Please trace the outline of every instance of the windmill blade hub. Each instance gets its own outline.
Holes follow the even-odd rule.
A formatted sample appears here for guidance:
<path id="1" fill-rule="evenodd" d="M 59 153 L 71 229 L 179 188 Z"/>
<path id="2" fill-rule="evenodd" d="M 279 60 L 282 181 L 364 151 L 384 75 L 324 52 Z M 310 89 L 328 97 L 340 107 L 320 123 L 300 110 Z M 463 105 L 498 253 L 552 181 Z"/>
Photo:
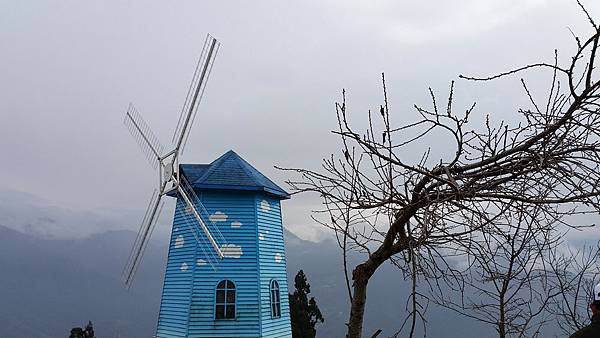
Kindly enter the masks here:
<path id="1" fill-rule="evenodd" d="M 164 181 L 166 182 L 170 181 L 174 173 L 174 167 L 173 162 L 169 162 L 165 165 L 164 170 Z"/>

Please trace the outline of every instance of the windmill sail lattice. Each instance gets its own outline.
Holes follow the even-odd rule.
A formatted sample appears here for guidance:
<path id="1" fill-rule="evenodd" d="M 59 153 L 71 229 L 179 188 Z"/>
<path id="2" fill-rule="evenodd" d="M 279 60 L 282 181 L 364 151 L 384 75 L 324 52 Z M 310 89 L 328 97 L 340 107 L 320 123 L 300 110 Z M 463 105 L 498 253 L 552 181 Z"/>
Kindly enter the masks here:
<path id="1" fill-rule="evenodd" d="M 127 110 L 124 122 L 151 164 L 153 168 L 158 168 L 160 181 L 159 187 L 153 195 L 141 223 L 139 230 L 123 272 L 123 279 L 126 286 L 130 288 L 162 209 L 163 202 L 162 198 L 167 194 L 174 193 L 184 201 L 186 209 L 191 212 L 186 213 L 185 221 L 199 245 L 206 253 L 207 260 L 215 269 L 219 260 L 225 257 L 221 249 L 226 245 L 225 240 L 215 223 L 211 221 L 208 213 L 186 178 L 179 170 L 179 160 L 186 143 L 201 99 L 217 53 L 220 45 L 214 37 L 207 35 L 202 53 L 193 76 L 192 81 L 173 137 L 174 149 L 165 153 L 162 145 L 134 106 L 130 104 Z"/>
<path id="2" fill-rule="evenodd" d="M 224 237 L 217 225 L 211 218 L 209 213 L 201 202 L 185 175 L 181 175 L 180 188 L 184 193 L 182 196 L 185 202 L 185 196 L 188 196 L 190 203 L 186 208 L 187 212 L 185 213 L 188 219 L 195 227 L 195 236 L 199 243 L 202 250 L 206 250 L 205 254 L 209 261 L 215 263 L 214 268 L 219 258 L 223 258 L 217 254 L 226 242 Z M 197 213 L 202 222 L 198 222 L 198 217 L 192 216 Z M 215 241 L 210 241 L 211 236 Z M 225 256 L 224 252 L 221 256 Z"/>
<path id="3" fill-rule="evenodd" d="M 148 241 L 152 234 L 156 225 L 156 223 L 161 213 L 164 203 L 160 198 L 159 192 L 155 190 L 153 194 L 145 214 L 142 221 L 137 235 L 128 259 L 127 263 L 124 268 L 123 273 L 124 283 L 127 285 L 131 285 L 132 280 L 138 268 L 143 254 L 147 246 Z"/>
<path id="4" fill-rule="evenodd" d="M 173 137 L 172 141 L 179 152 L 183 153 L 189 134 L 189 130 L 194 121 L 199 103 L 201 100 L 206 86 L 207 80 L 211 73 L 213 64 L 219 50 L 220 44 L 216 39 L 209 35 L 207 35 L 201 55 L 198 62 L 180 115 Z"/>
<path id="5" fill-rule="evenodd" d="M 139 113 L 131 103 L 130 103 L 124 119 L 124 123 L 128 128 L 131 134 L 137 142 L 141 149 L 145 154 L 152 167 L 156 169 L 160 161 L 160 154 L 163 153 L 163 148 L 158 139 L 152 131 Z"/>

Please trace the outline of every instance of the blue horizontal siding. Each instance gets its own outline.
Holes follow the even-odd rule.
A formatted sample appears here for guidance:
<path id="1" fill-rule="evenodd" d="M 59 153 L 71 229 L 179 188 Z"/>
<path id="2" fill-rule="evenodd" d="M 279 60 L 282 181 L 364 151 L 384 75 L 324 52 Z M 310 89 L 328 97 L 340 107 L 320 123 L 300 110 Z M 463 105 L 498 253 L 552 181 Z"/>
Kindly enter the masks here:
<path id="1" fill-rule="evenodd" d="M 269 337 L 291 337 L 287 291 L 284 244 L 279 201 L 262 193 L 242 191 L 217 191 L 211 190 L 197 193 L 209 214 L 220 213 L 227 216 L 226 220 L 216 224 L 227 244 L 241 246 L 242 254 L 239 258 L 227 258 L 219 261 L 215 270 L 210 264 L 196 265 L 198 259 L 209 260 L 203 249 L 213 253 L 212 247 L 207 247 L 208 243 L 198 244 L 184 221 L 185 208 L 182 202 L 178 200 L 174 218 L 157 331 L 157 337 L 231 337 L 246 338 Z M 232 320 L 215 320 L 215 289 L 220 280 L 232 280 L 236 286 L 236 318 Z M 281 318 L 271 319 L 269 293 L 269 282 L 274 278 L 278 280 L 281 291 Z M 268 201 L 270 211 L 261 210 L 261 202 L 265 206 L 263 200 Z M 281 262 L 275 263 L 275 254 L 281 254 Z M 241 226 L 232 226 L 232 222 L 240 222 Z M 182 264 L 187 264 L 187 271 L 182 270 Z"/>
<path id="2" fill-rule="evenodd" d="M 195 262 L 196 250 L 195 245 L 189 245 L 195 242 L 195 238 L 183 220 L 182 215 L 184 206 L 182 201 L 177 201 L 170 241 L 169 250 L 164 283 L 156 336 L 161 338 L 174 337 L 187 337 L 188 320 L 191 298 L 192 284 L 191 262 Z M 188 264 L 188 269 L 185 273 L 180 269 L 183 263 Z M 183 240 L 183 246 L 178 246 L 178 238 Z"/>
<path id="3" fill-rule="evenodd" d="M 284 338 L 291 337 L 291 325 L 290 321 L 286 265 L 282 222 L 281 218 L 280 201 L 276 199 L 270 198 L 263 196 L 257 196 L 255 202 L 257 213 L 259 257 L 260 287 L 261 325 L 261 337 L 268 338 Z M 277 280 L 280 289 L 281 315 L 278 319 L 272 317 L 270 294 L 270 285 L 272 280 Z"/>

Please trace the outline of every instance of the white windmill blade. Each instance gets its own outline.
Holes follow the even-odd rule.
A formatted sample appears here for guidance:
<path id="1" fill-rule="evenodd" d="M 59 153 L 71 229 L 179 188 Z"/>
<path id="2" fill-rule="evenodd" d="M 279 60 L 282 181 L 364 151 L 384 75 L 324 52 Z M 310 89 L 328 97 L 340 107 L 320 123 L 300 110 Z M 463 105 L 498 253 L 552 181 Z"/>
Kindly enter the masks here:
<path id="1" fill-rule="evenodd" d="M 185 175 L 180 175 L 180 184 L 185 192 L 186 192 L 196 211 L 200 215 L 204 221 L 204 223 L 215 240 L 216 243 L 221 247 L 227 243 L 223 235 L 205 207 L 198 197 Z"/>
<path id="2" fill-rule="evenodd" d="M 200 259 L 204 260 L 204 263 L 208 264 L 212 267 L 214 271 L 217 271 L 217 266 L 220 259 L 219 257 L 213 249 L 212 245 L 205 235 L 197 232 L 201 231 L 198 227 L 198 223 L 195 217 L 192 213 L 184 210 L 181 215 L 181 218 L 185 224 L 187 226 L 194 236 L 198 247 L 200 248 L 203 254 Z M 183 209 L 187 209 L 184 203 Z"/>
<path id="3" fill-rule="evenodd" d="M 156 169 L 160 162 L 161 155 L 163 152 L 163 148 L 158 139 L 141 116 L 134 106 L 131 103 L 128 108 L 124 119 L 124 123 L 128 128 L 131 134 L 137 142 L 141 149 L 143 151 L 152 167 Z"/>
<path id="4" fill-rule="evenodd" d="M 173 138 L 176 153 L 183 153 L 189 134 L 190 128 L 194 121 L 198 106 L 203 94 L 215 60 L 220 44 L 215 38 L 208 34 L 205 41 L 203 50 L 200 57 L 181 113 Z"/>
<path id="5" fill-rule="evenodd" d="M 133 260 L 134 253 L 139 246 L 140 241 L 144 232 L 144 227 L 149 216 L 151 212 L 151 208 L 153 207 L 158 196 L 157 190 L 154 190 L 152 195 L 141 223 L 135 240 L 130 251 L 126 264 L 123 269 L 122 274 L 124 277 L 127 271 Z"/>
<path id="6" fill-rule="evenodd" d="M 154 194 L 153 194 L 141 224 L 135 241 L 126 264 L 123 271 L 123 277 L 125 285 L 129 288 L 132 284 L 132 282 L 150 238 L 153 232 L 163 207 L 162 196 L 160 193 L 155 190 Z"/>
<path id="7" fill-rule="evenodd" d="M 188 205 L 182 196 L 181 200 L 183 204 L 180 217 L 188 228 L 194 237 L 198 247 L 203 251 L 202 259 L 216 271 L 218 264 L 221 258 L 206 234 L 200 225 L 195 215 L 196 212 L 202 219 L 208 228 L 219 248 L 222 248 L 225 243 L 224 237 L 211 219 L 208 213 L 189 184 L 185 176 L 181 175 L 182 182 L 180 184 L 188 197 L 188 200 L 192 202 L 192 206 Z M 192 210 L 195 207 L 195 213 Z"/>
<path id="8" fill-rule="evenodd" d="M 180 175 L 181 179 L 177 187 L 178 192 L 186 206 L 186 210 L 190 211 L 196 220 L 195 224 L 199 226 L 201 230 L 220 259 L 226 258 L 225 257 L 221 249 L 225 243 L 224 238 L 214 223 L 212 223 L 210 229 L 204 219 L 210 219 L 206 210 L 183 175 Z M 203 220 L 202 214 L 206 214 Z"/>
<path id="9" fill-rule="evenodd" d="M 135 275 L 139 266 L 148 243 L 156 225 L 156 223 L 162 210 L 164 203 L 157 201 L 156 205 L 151 209 L 154 216 L 147 219 L 145 223 L 142 222 L 140 239 L 136 245 L 132 249 L 132 253 L 125 269 L 123 276 L 125 285 L 129 288 L 131 287 Z"/>
<path id="10" fill-rule="evenodd" d="M 201 216 L 199 214 L 194 205 L 185 191 L 178 185 L 178 191 L 180 195 L 195 218 L 201 229 L 204 234 L 209 241 L 214 250 L 222 260 L 224 256 L 219 245 L 216 241 L 212 234 L 209 230 Z"/>
<path id="11" fill-rule="evenodd" d="M 200 56 L 196 64 L 196 67 L 193 74 L 192 80 L 188 89 L 184 103 L 182 107 L 178 121 L 172 138 L 172 142 L 174 145 L 177 138 L 180 133 L 183 119 L 189 109 L 190 100 L 192 95 L 195 90 L 199 75 L 199 71 L 206 52 L 206 47 L 208 43 L 210 34 L 207 34 Z"/>
<path id="12" fill-rule="evenodd" d="M 135 240 L 122 273 L 123 279 L 126 285 L 130 283 L 129 282 L 137 265 L 139 264 L 141 252 L 150 235 L 152 228 L 152 215 L 157 212 L 158 204 L 160 197 L 158 193 L 155 190 L 151 199 L 141 223 Z"/>

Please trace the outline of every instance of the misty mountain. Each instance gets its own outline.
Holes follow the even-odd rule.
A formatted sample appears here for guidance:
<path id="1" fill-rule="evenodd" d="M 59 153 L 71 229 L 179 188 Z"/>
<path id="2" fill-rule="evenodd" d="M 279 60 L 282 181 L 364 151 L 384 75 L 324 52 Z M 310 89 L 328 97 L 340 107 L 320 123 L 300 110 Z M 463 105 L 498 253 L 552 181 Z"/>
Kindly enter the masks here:
<path id="1" fill-rule="evenodd" d="M 102 337 L 122 336 L 127 337 L 148 337 L 153 331 L 154 322 L 157 317 L 162 278 L 159 266 L 164 265 L 165 257 L 164 250 L 148 249 L 145 264 L 140 269 L 138 284 L 130 291 L 125 290 L 120 281 L 121 270 L 134 234 L 130 232 L 110 232 L 79 240 L 50 240 L 23 234 L 0 226 L 0 337 L 66 337 L 71 327 L 83 325 L 89 318 L 96 324 Z"/>
<path id="2" fill-rule="evenodd" d="M 325 317 L 325 323 L 317 326 L 317 336 L 322 338 L 337 337 L 345 337 L 345 324 L 348 319 L 349 299 L 344 276 L 342 255 L 337 243 L 332 240 L 328 240 L 317 243 L 302 240 L 287 231 L 286 236 L 286 253 L 288 257 L 288 282 L 293 289 L 293 278 L 298 269 L 303 269 L 306 274 L 311 285 L 311 295 L 315 297 L 319 306 Z M 380 268 L 371 280 L 369 285 L 364 327 L 365 336 L 369 336 L 378 329 L 382 329 L 383 333 L 379 337 L 390 337 L 401 327 L 406 315 L 405 309 L 410 286 L 403 278 L 401 273 L 389 263 Z M 493 329 L 446 310 L 437 309 L 431 304 L 427 311 L 428 316 L 427 337 L 453 337 L 457 338 L 472 337 L 493 337 Z M 350 255 L 348 264 L 350 269 L 360 261 L 358 255 Z M 422 328 L 417 331 L 422 333 Z"/>
<path id="3" fill-rule="evenodd" d="M 41 238 L 0 226 L 0 338 L 25 337 L 66 337 L 71 327 L 80 326 L 90 320 L 94 322 L 98 337 L 151 337 L 154 332 L 158 313 L 167 249 L 161 238 L 154 238 L 148 248 L 132 289 L 125 290 L 120 280 L 121 272 L 135 234 L 129 231 L 112 231 L 81 239 L 62 240 Z M 303 241 L 287 231 L 286 236 L 286 250 L 288 261 L 288 275 L 291 289 L 294 275 L 300 268 L 304 270 L 311 285 L 311 291 L 324 315 L 325 323 L 318 326 L 318 338 L 343 337 L 348 306 L 348 296 L 344 281 L 341 255 L 336 243 L 332 241 L 315 242 Z M 385 331 L 379 337 L 389 337 L 399 328 L 403 320 L 408 287 L 397 270 L 388 265 L 377 272 L 370 285 L 365 327 L 368 333 L 380 328 Z M 494 334 L 489 328 L 430 306 L 427 331 L 429 337 L 486 337 Z"/>

